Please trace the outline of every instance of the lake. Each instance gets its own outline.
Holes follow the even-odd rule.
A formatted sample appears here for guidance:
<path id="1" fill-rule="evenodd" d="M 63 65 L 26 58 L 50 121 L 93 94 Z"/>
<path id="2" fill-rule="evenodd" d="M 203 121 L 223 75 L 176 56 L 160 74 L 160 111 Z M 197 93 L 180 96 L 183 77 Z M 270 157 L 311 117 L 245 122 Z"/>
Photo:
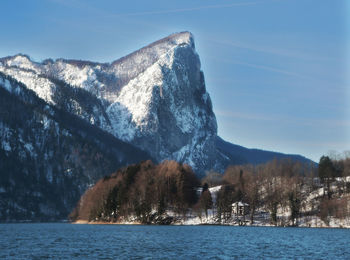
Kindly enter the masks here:
<path id="1" fill-rule="evenodd" d="M 73 259 L 139 259 L 143 258 L 182 259 L 201 259 L 205 258 L 228 259 L 284 258 L 313 259 L 350 259 L 350 230 L 344 229 L 290 228 L 258 227 L 208 226 L 153 226 L 131 225 L 78 225 L 59 223 L 42 223 L 38 224 L 0 224 L 0 259 L 41 259 L 50 258 Z"/>

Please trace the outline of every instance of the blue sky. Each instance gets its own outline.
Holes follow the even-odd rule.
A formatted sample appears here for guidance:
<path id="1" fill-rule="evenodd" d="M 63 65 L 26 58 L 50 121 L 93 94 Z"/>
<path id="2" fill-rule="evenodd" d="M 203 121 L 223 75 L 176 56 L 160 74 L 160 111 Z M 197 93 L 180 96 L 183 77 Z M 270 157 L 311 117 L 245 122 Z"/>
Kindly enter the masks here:
<path id="1" fill-rule="evenodd" d="M 37 61 L 50 57 L 80 59 L 105 62 L 112 61 L 171 33 L 187 30 L 193 32 L 205 77 L 208 92 L 211 96 L 218 123 L 218 132 L 224 139 L 246 147 L 300 154 L 318 161 L 321 155 L 333 150 L 340 152 L 350 149 L 350 47 L 350 1 L 344 0 L 231 0 L 123 1 L 101 0 L 97 1 L 81 0 L 2 0 L 0 22 L 1 26 L 0 47 L 0 57 L 21 53 L 27 54 Z"/>

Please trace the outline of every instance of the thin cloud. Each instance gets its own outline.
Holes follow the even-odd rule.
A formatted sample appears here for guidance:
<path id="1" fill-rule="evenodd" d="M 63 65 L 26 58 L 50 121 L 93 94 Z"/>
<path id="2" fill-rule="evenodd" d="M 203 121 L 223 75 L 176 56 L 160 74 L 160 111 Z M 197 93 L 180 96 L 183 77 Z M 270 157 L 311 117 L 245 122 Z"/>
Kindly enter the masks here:
<path id="1" fill-rule="evenodd" d="M 211 42 L 215 44 L 217 44 L 229 46 L 236 48 L 262 53 L 269 54 L 291 58 L 298 59 L 306 60 L 321 61 L 335 61 L 335 59 L 330 57 L 320 57 L 320 55 L 314 55 L 311 53 L 306 51 L 301 51 L 290 49 L 285 49 L 277 47 L 264 46 L 260 44 L 258 45 L 245 42 L 234 41 L 230 40 L 218 40 L 219 36 L 215 39 L 210 38 L 206 39 L 206 40 Z"/>
<path id="2" fill-rule="evenodd" d="M 187 8 L 173 9 L 166 10 L 150 11 L 140 12 L 128 13 L 124 13 L 114 14 L 114 16 L 136 16 L 153 15 L 164 14 L 175 13 L 179 13 L 195 11 L 203 10 L 208 9 L 217 9 L 235 7 L 244 6 L 248 6 L 262 4 L 262 3 L 280 1 L 278 0 L 273 0 L 271 1 L 264 1 L 246 2 L 234 3 L 230 4 L 216 5 L 198 6 L 200 7 Z"/>
<path id="3" fill-rule="evenodd" d="M 62 6 L 71 8 L 82 9 L 86 10 L 88 7 L 89 6 L 83 3 L 78 0 L 48 0 L 51 2 L 55 4 L 61 5 Z"/>
<path id="4" fill-rule="evenodd" d="M 268 71 L 282 74 L 286 75 L 293 76 L 301 78 L 307 78 L 307 77 L 300 74 L 285 70 L 273 67 L 263 65 L 259 65 L 255 64 L 242 62 L 238 61 L 232 61 L 232 63 L 239 65 L 247 66 L 253 68 L 260 69 Z"/>
<path id="5" fill-rule="evenodd" d="M 313 141 L 307 140 L 291 140 L 289 141 L 287 140 L 284 142 L 289 143 L 292 145 L 295 144 L 302 145 L 306 145 L 310 147 L 322 149 L 325 150 L 320 154 L 328 154 L 333 151 L 337 151 L 341 150 L 348 151 L 348 147 L 346 146 L 346 142 L 342 141 L 329 141 L 317 140 Z M 315 158 L 316 160 L 314 161 L 317 161 L 317 158 Z"/>
<path id="6" fill-rule="evenodd" d="M 226 41 L 214 39 L 209 39 L 207 40 L 214 42 L 212 43 L 230 46 L 237 48 L 249 50 L 256 52 L 271 54 L 279 56 L 283 56 L 297 58 L 314 58 L 304 53 L 302 53 L 297 51 L 284 49 L 276 48 L 272 48 L 264 46 L 258 45 L 253 45 L 248 43 L 244 43 L 236 41 Z"/>
<path id="7" fill-rule="evenodd" d="M 255 113 L 249 113 L 235 112 L 227 110 L 215 110 L 216 115 L 229 118 L 236 119 L 254 120 L 265 121 L 273 121 L 278 122 L 289 123 L 295 125 L 314 126 L 316 125 L 324 127 L 328 127 L 349 128 L 350 126 L 350 120 L 332 119 L 324 119 L 306 118 L 294 117 L 289 115 L 287 116 L 270 115 L 266 115 Z"/>
<path id="8" fill-rule="evenodd" d="M 290 71 L 274 67 L 262 65 L 255 64 L 244 62 L 242 62 L 237 60 L 219 59 L 215 58 L 217 57 L 212 57 L 212 59 L 217 60 L 220 62 L 224 62 L 226 63 L 240 65 L 257 69 L 268 71 L 272 72 L 300 78 L 310 78 L 308 77 L 303 75 Z"/>
<path id="9" fill-rule="evenodd" d="M 276 120 L 269 116 L 267 116 L 256 114 L 243 113 L 230 111 L 220 110 L 215 110 L 215 114 L 218 116 L 226 117 L 234 119 L 236 118 L 240 119 L 251 120 L 268 121 L 272 121 Z"/>

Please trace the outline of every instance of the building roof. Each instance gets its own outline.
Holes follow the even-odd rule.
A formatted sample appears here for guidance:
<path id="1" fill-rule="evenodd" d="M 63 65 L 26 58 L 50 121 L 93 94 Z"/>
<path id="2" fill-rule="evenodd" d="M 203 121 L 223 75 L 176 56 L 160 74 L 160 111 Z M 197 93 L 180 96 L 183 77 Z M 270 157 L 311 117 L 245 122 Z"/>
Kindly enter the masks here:
<path id="1" fill-rule="evenodd" d="M 237 206 L 235 205 L 242 206 L 248 206 L 250 205 L 241 201 L 238 202 L 235 202 L 231 205 L 233 206 Z"/>

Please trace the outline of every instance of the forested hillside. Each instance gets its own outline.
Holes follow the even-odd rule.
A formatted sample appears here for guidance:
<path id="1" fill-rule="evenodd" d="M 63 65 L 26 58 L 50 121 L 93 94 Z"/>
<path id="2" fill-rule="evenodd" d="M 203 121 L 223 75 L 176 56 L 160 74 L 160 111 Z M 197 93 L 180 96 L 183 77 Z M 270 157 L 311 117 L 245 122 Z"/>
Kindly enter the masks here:
<path id="1" fill-rule="evenodd" d="M 132 146 L 117 139 L 111 135 L 77 117 L 59 108 L 51 106 L 37 96 L 33 91 L 29 90 L 22 84 L 10 77 L 4 75 L 0 72 L 0 207 L 0 221 L 10 221 L 33 220 L 37 221 L 66 219 L 68 214 L 74 207 L 79 198 L 89 185 L 93 185 L 99 178 L 114 171 L 120 167 L 144 159 L 151 158 L 148 154 Z"/>

